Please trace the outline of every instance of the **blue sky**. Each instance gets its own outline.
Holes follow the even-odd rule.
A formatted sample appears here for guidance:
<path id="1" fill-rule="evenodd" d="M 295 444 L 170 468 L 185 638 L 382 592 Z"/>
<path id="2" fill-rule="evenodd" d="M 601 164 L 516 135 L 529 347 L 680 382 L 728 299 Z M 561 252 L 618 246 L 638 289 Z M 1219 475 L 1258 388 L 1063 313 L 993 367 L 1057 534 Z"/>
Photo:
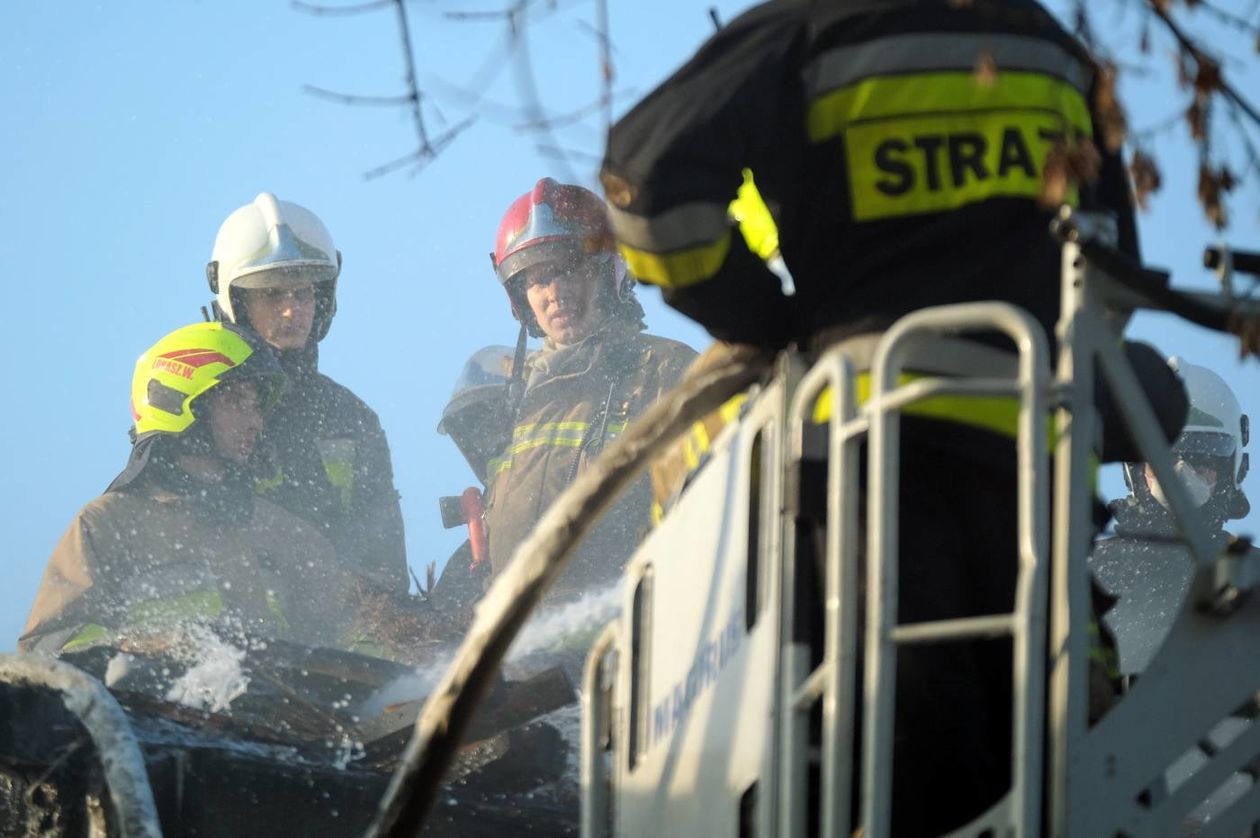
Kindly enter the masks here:
<path id="1" fill-rule="evenodd" d="M 451 21 L 443 11 L 500 8 L 499 3 L 409 3 L 419 78 L 450 126 L 470 113 L 468 97 L 457 92 L 490 67 L 503 67 L 486 92 L 478 122 L 416 176 L 401 172 L 365 183 L 361 174 L 415 148 L 411 118 L 405 110 L 346 106 L 305 95 L 304 84 L 359 94 L 394 95 L 403 91 L 403 64 L 393 9 L 352 17 L 311 17 L 278 0 L 185 0 L 53 3 L 16 0 L 0 11 L 0 195 L 0 268 L 8 313 L 0 336 L 9 392 L 0 415 L 2 586 L 0 590 L 0 649 L 13 648 L 49 552 L 78 508 L 100 492 L 127 460 L 128 383 L 136 356 L 163 333 L 196 319 L 209 297 L 203 274 L 216 230 L 227 214 L 265 190 L 309 207 L 324 219 L 346 261 L 339 287 L 339 314 L 322 348 L 323 368 L 375 407 L 390 437 L 414 569 L 445 560 L 461 536 L 441 529 L 436 498 L 476 482 L 452 444 L 434 430 L 463 359 L 481 345 L 513 342 L 517 330 L 487 260 L 498 219 L 508 204 L 543 175 L 592 184 L 601 133 L 596 119 L 559 131 L 552 142 L 579 151 L 565 163 L 537 150 L 537 136 L 520 130 L 521 64 L 502 50 L 502 21 Z M 747 2 L 611 2 L 620 111 L 652 88 L 712 31 L 709 6 L 730 20 Z M 592 102 L 598 92 L 596 44 L 582 23 L 594 16 L 590 2 L 560 3 L 558 13 L 528 28 L 528 52 L 544 105 L 555 114 Z M 1179 282 L 1208 287 L 1212 277 L 1197 266 L 1201 245 L 1214 238 L 1196 209 L 1188 143 L 1165 145 L 1165 188 L 1141 223 L 1147 261 L 1173 269 Z M 1238 364 L 1232 342 L 1156 316 L 1141 316 L 1132 333 L 1225 374 L 1260 423 L 1260 363 Z M 703 346 L 703 331 L 663 307 L 655 291 L 641 289 L 652 331 Z M 1168 89 L 1148 86 L 1130 91 L 1137 125 L 1155 122 L 1172 107 Z M 1236 245 L 1260 249 L 1254 190 L 1242 200 L 1228 239 Z M 1254 69 L 1239 82 L 1242 90 L 1260 90 Z M 436 110 L 425 110 L 431 132 L 444 129 Z M 1260 516 L 1255 512 L 1239 529 L 1255 533 Z"/>

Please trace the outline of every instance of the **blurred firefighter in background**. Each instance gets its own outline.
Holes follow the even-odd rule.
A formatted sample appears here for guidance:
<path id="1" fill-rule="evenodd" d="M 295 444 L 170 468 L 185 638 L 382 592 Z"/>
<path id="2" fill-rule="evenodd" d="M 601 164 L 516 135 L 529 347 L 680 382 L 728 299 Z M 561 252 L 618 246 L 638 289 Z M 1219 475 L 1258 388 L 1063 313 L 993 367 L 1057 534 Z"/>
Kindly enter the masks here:
<path id="1" fill-rule="evenodd" d="M 181 328 L 163 338 L 138 359 L 132 384 L 133 446 L 127 466 L 103 494 L 80 511 L 52 553 L 19 647 L 57 653 L 117 642 L 121 633 L 167 629 L 191 621 L 212 626 L 229 640 L 282 637 L 313 645 L 330 643 L 342 629 L 332 608 L 316 604 L 337 598 L 343 588 L 332 545 L 311 525 L 256 494 L 250 467 L 266 413 L 282 392 L 285 377 L 271 352 L 256 336 L 229 324 L 205 323 Z"/>
<path id="2" fill-rule="evenodd" d="M 1083 48 L 1034 0 L 830 3 L 779 0 L 757 6 L 724 28 L 613 128 L 601 175 L 620 249 L 634 277 L 661 286 L 666 301 L 723 340 L 768 352 L 792 345 L 810 354 L 839 344 L 864 374 L 881 333 L 904 314 L 933 305 L 998 299 L 1024 307 L 1051 336 L 1060 312 L 1060 250 L 1046 230 L 1058 202 L 1116 214 L 1121 249 L 1137 256 L 1136 228 L 1121 158 L 1103 142 L 1101 122 L 1090 108 L 1098 70 Z M 1016 563 L 1015 403 L 999 398 L 941 397 L 906 408 L 901 430 L 899 622 L 908 623 L 1011 611 Z M 1009 785 L 1011 672 L 1008 641 L 903 649 L 898 657 L 892 827 L 897 835 L 937 834 L 961 826 L 999 800 Z M 915 374 L 1011 377 L 1016 366 L 1007 342 L 991 335 L 939 339 L 909 360 Z M 791 295 L 735 228 L 728 210 L 748 169 L 779 226 L 779 247 L 796 289 Z M 1128 351 L 1152 393 L 1162 393 L 1161 417 L 1171 440 L 1185 415 L 1184 392 L 1153 349 L 1132 345 Z M 1132 458 L 1133 448 L 1112 437 L 1102 453 L 1114 459 Z M 1047 188 L 1071 173 L 1084 174 L 1052 196 Z M 859 396 L 869 393 L 869 375 L 859 375 Z M 818 420 L 829 416 L 830 399 L 818 405 Z"/>
<path id="3" fill-rule="evenodd" d="M 1097 543 L 1090 563 L 1103 586 L 1120 599 L 1105 618 L 1117 637 L 1121 670 L 1126 676 L 1141 673 L 1161 646 L 1189 590 L 1194 562 L 1183 542 L 1161 486 L 1147 463 L 1131 462 L 1124 465 L 1125 482 L 1131 493 L 1109 506 L 1115 522 L 1115 534 Z M 1251 507 L 1241 485 L 1249 470 L 1249 454 L 1243 451 L 1249 440 L 1249 417 L 1243 413 L 1237 397 L 1219 374 L 1175 357 L 1168 362 L 1184 382 L 1192 405 L 1184 429 L 1171 446 L 1178 478 L 1186 486 L 1220 552 L 1233 537 L 1224 527 L 1227 521 L 1246 517 Z"/>
<path id="4" fill-rule="evenodd" d="M 261 192 L 254 201 L 230 213 L 217 234 L 207 272 L 217 317 L 225 322 L 246 324 L 256 330 L 275 351 L 290 382 L 260 439 L 259 493 L 319 528 L 335 547 L 341 564 L 358 574 L 366 589 L 405 597 L 410 586 L 405 554 L 403 523 L 387 440 L 376 413 L 348 389 L 318 371 L 318 344 L 327 335 L 336 311 L 336 288 L 342 260 L 322 220 L 305 208 Z"/>
<path id="5" fill-rule="evenodd" d="M 533 528 L 549 505 L 630 421 L 675 384 L 696 353 L 680 342 L 645 334 L 644 312 L 633 294 L 633 283 L 616 253 L 603 202 L 591 191 L 545 178 L 511 204 L 499 226 L 492 261 L 522 330 L 505 391 L 510 422 L 506 446 L 487 466 L 486 517 L 492 573 L 501 573 L 519 543 Z M 552 589 L 551 600 L 569 599 L 614 581 L 650 523 L 650 489 L 645 479 L 628 491 L 587 536 L 571 564 Z M 525 356 L 525 334 L 544 339 L 542 349 Z"/>

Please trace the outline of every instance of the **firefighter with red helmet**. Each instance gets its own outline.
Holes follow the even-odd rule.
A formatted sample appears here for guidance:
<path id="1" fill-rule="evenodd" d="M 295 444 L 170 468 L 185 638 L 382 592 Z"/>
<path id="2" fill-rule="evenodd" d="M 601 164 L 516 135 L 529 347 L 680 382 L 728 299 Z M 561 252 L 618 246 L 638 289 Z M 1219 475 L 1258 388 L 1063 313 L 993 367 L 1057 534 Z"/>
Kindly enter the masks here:
<path id="1" fill-rule="evenodd" d="M 492 570 L 499 572 L 551 503 L 629 422 L 674 385 L 696 354 L 682 343 L 644 333 L 644 312 L 634 296 L 633 285 L 615 249 L 602 200 L 587 189 L 545 178 L 511 204 L 500 224 L 492 261 L 523 332 L 507 389 L 511 430 L 507 448 L 487 465 L 487 518 Z M 650 490 L 642 480 L 602 520 L 553 590 L 555 597 L 571 597 L 615 579 L 650 520 Z M 542 348 L 526 357 L 524 333 L 542 339 Z"/>

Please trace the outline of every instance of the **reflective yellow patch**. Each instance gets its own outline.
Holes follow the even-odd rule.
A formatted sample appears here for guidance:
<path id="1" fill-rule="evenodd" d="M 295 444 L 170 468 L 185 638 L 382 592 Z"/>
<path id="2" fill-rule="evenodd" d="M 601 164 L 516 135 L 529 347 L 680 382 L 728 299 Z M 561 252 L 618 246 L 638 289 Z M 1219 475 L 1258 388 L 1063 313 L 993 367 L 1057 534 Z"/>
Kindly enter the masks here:
<path id="1" fill-rule="evenodd" d="M 110 637 L 109 630 L 98 624 L 86 624 L 60 648 L 59 652 L 69 652 L 78 651 L 98 643 L 107 641 Z"/>
<path id="2" fill-rule="evenodd" d="M 207 618 L 216 616 L 224 610 L 224 602 L 217 590 L 191 592 L 187 594 L 146 601 L 133 606 L 128 613 L 128 624 L 160 623 L 173 622 L 193 618 Z"/>
<path id="3" fill-rule="evenodd" d="M 720 269 L 728 254 L 731 244 L 731 234 L 728 230 L 716 241 L 694 247 L 663 254 L 654 253 L 621 243 L 619 249 L 632 275 L 642 281 L 665 287 L 685 287 L 710 278 Z"/>
<path id="4" fill-rule="evenodd" d="M 755 183 L 753 172 L 745 167 L 743 171 L 743 181 L 737 193 L 737 198 L 730 203 L 728 210 L 730 217 L 737 222 L 741 233 L 749 249 L 763 260 L 769 260 L 779 252 L 779 233 L 776 224 Z"/>
<path id="5" fill-rule="evenodd" d="M 821 96 L 811 104 L 808 116 L 809 137 L 816 143 L 843 136 L 854 219 L 862 221 L 950 210 L 993 197 L 1039 197 L 1042 189 L 1042 174 L 1047 155 L 1057 142 L 1067 143 L 1093 132 L 1086 99 L 1072 85 L 1037 73 L 1003 72 L 985 82 L 971 73 L 950 72 L 872 78 Z M 1069 204 L 1078 199 L 1069 193 Z"/>
<path id="6" fill-rule="evenodd" d="M 1019 400 L 1012 396 L 934 396 L 906 405 L 901 411 L 906 415 L 950 421 L 969 425 L 1007 436 L 1016 437 L 1018 433 Z M 832 408 L 832 391 L 829 386 L 817 397 L 812 418 L 817 425 L 829 422 Z M 855 383 L 858 405 L 865 404 L 870 398 L 872 386 L 869 373 L 860 373 Z M 899 386 L 927 377 L 911 373 L 902 373 L 897 380 Z"/>

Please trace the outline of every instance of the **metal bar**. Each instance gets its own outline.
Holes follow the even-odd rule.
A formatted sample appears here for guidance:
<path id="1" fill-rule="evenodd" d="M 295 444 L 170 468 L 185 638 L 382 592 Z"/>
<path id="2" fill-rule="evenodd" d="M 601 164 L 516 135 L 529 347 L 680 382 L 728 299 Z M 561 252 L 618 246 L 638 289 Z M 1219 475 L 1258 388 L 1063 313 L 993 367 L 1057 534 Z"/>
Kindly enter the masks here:
<path id="1" fill-rule="evenodd" d="M 1153 814 L 1160 821 L 1167 823 L 1183 823 L 1186 817 L 1228 779 L 1232 773 L 1242 769 L 1254 755 L 1260 742 L 1260 726 L 1253 722 L 1232 741 L 1211 753 L 1205 748 L 1201 748 L 1209 761 L 1161 801 Z M 1254 797 L 1259 792 L 1253 787 L 1251 793 Z M 1237 829 L 1231 834 L 1238 835 Z"/>
<path id="2" fill-rule="evenodd" d="M 862 825 L 869 836 L 884 836 L 890 827 L 893 717 L 895 690 L 895 643 L 926 642 L 948 635 L 1014 634 L 1013 664 L 1015 668 L 1012 767 L 1017 793 L 1010 817 L 1033 834 L 1039 821 L 1038 781 L 1041 756 L 1040 733 L 1035 721 L 1040 703 L 1026 683 L 1021 690 L 1020 665 L 1039 670 L 1044 640 L 1044 617 L 1037 603 L 1044 600 L 1045 510 L 1045 449 L 1044 418 L 1049 394 L 1048 349 L 1039 324 L 1022 310 L 1004 303 L 972 303 L 926 309 L 904 317 L 881 340 L 872 369 L 872 399 L 865 412 L 871 423 L 868 555 L 868 657 L 868 672 L 865 767 L 868 782 L 864 792 Z M 1021 467 L 1019 514 L 1020 537 L 1016 608 L 1013 614 L 897 627 L 895 612 L 897 584 L 896 516 L 899 414 L 896 409 L 936 392 L 979 395 L 1012 394 L 1020 396 L 1018 456 Z M 915 332 L 954 333 L 987 328 L 1002 330 L 1014 340 L 1019 350 L 1019 373 L 1016 381 L 988 379 L 947 380 L 922 379 L 894 389 L 908 356 Z"/>
<path id="3" fill-rule="evenodd" d="M 826 536 L 824 653 L 826 662 L 822 715 L 822 791 L 821 834 L 830 838 L 843 838 L 850 834 L 852 815 L 853 750 L 856 741 L 857 663 L 858 518 L 860 441 L 866 429 L 852 427 L 858 409 L 852 367 L 842 356 L 832 388 L 832 409 L 829 422 L 828 521 Z"/>
<path id="4" fill-rule="evenodd" d="M 1064 243 L 1060 319 L 1057 327 L 1060 349 L 1056 378 L 1065 402 L 1056 412 L 1055 480 L 1053 515 L 1055 531 L 1052 548 L 1051 691 L 1048 719 L 1050 746 L 1050 835 L 1064 837 L 1071 835 L 1069 774 L 1072 743 L 1085 735 L 1087 724 L 1087 634 L 1084 616 L 1088 614 L 1089 598 L 1085 563 L 1092 535 L 1091 494 L 1078 488 L 1091 485 L 1091 457 L 1098 422 L 1093 403 L 1094 361 L 1099 335 L 1108 335 L 1110 331 L 1097 311 L 1100 307 L 1092 292 L 1089 267 L 1075 242 Z"/>
<path id="5" fill-rule="evenodd" d="M 1026 320 L 1022 329 L 1009 329 L 1018 346 L 1021 396 L 1018 422 L 1017 461 L 1018 570 L 1015 597 L 1016 626 L 1012 646 L 1012 792 L 1010 796 L 1009 821 L 1018 836 L 1034 836 L 1041 831 L 1044 724 L 1048 579 L 1049 573 L 1049 491 L 1047 423 L 1051 384 L 1048 341 L 1040 326 L 1025 312 L 1019 312 Z"/>
<path id="6" fill-rule="evenodd" d="M 896 389 L 905 349 L 896 342 L 905 318 L 884 335 L 871 370 L 871 397 L 865 408 L 871 422 L 868 447 L 867 520 L 867 604 L 865 646 L 863 773 L 861 827 L 865 836 L 881 838 L 890 834 L 891 812 L 894 709 L 897 650 L 889 635 L 897 620 L 899 507 L 898 499 L 900 412 L 884 408 L 888 394 Z"/>
<path id="7" fill-rule="evenodd" d="M 607 816 L 609 800 L 609 778 L 604 775 L 605 765 L 599 751 L 599 735 L 606 726 L 615 725 L 619 714 L 604 705 L 600 683 L 604 660 L 617 641 L 618 620 L 605 627 L 593 645 L 584 665 L 583 684 L 581 695 L 581 835 L 585 838 L 603 838 L 607 833 Z M 625 742 L 613 729 L 612 736 L 614 743 Z"/>
<path id="8" fill-rule="evenodd" d="M 800 711 L 807 711 L 810 705 L 823 694 L 827 684 L 828 667 L 824 665 L 815 669 L 809 676 L 793 693 L 790 705 L 793 710 Z"/>
<path id="9" fill-rule="evenodd" d="M 1018 382 L 1011 380 L 927 378 L 913 381 L 899 386 L 893 391 L 887 394 L 882 403 L 885 410 L 895 410 L 924 399 L 943 395 L 954 396 L 962 395 L 979 396 L 1019 396 L 1021 392 Z"/>
<path id="10" fill-rule="evenodd" d="M 890 634 L 892 641 L 899 645 L 919 645 L 973 638 L 990 638 L 1011 636 L 1015 633 L 1016 623 L 1015 615 L 1010 614 L 953 619 L 899 625 L 894 627 Z"/>
<path id="11" fill-rule="evenodd" d="M 25 683 L 57 691 L 66 707 L 83 725 L 92 740 L 102 768 L 119 833 L 124 838 L 161 838 L 161 829 L 143 757 L 125 714 L 113 697 L 99 681 L 70 664 L 39 655 L 3 654 L 0 658 L 0 681 L 8 683 Z"/>

